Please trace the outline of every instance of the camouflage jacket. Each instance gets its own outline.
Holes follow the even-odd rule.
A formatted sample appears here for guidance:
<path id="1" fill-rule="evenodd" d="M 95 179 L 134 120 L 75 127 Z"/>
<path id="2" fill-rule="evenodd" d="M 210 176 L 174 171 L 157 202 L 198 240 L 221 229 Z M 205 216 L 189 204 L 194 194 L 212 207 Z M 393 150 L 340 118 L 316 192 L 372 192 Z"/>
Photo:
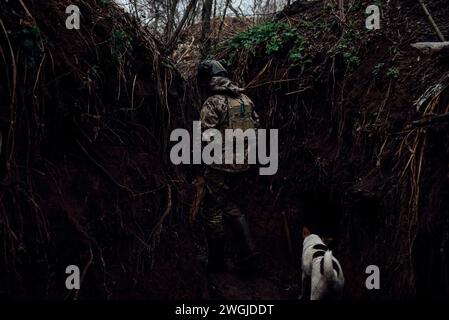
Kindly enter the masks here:
<path id="1" fill-rule="evenodd" d="M 253 102 L 243 93 L 244 89 L 240 88 L 231 82 L 228 78 L 222 77 L 213 77 L 209 85 L 210 96 L 206 100 L 202 106 L 200 116 L 202 132 L 211 128 L 220 130 L 224 139 L 224 130 L 229 128 L 229 104 L 230 99 L 244 99 L 245 103 L 250 104 L 251 116 L 255 128 L 259 128 L 259 117 L 255 111 Z M 210 166 L 216 169 L 229 172 L 241 172 L 249 170 L 247 150 L 245 148 L 244 160 L 246 164 L 220 164 L 222 165 L 213 164 Z M 222 157 L 223 163 L 225 158 L 225 150 L 223 145 Z"/>

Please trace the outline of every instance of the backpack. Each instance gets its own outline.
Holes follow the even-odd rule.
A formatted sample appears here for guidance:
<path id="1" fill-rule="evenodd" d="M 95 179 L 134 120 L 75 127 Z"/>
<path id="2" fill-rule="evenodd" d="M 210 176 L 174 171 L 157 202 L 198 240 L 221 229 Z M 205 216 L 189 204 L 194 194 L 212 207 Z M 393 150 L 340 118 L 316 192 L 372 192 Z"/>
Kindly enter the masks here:
<path id="1" fill-rule="evenodd" d="M 253 117 L 253 109 L 251 101 L 246 95 L 240 94 L 237 98 L 227 97 L 228 105 L 228 129 L 241 129 L 244 131 L 248 129 L 255 129 L 255 123 Z"/>

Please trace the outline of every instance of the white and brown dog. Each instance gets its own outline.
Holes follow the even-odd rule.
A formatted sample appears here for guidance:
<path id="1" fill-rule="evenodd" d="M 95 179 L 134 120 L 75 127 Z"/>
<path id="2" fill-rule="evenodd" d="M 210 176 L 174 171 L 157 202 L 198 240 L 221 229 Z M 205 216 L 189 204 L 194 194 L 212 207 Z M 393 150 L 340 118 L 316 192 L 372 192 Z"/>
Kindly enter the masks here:
<path id="1" fill-rule="evenodd" d="M 306 299 L 310 291 L 310 300 L 318 300 L 335 298 L 339 296 L 344 286 L 344 277 L 342 269 L 338 261 L 319 236 L 315 234 L 311 234 L 308 229 L 304 226 L 303 234 L 302 271 L 302 293 L 299 299 Z"/>

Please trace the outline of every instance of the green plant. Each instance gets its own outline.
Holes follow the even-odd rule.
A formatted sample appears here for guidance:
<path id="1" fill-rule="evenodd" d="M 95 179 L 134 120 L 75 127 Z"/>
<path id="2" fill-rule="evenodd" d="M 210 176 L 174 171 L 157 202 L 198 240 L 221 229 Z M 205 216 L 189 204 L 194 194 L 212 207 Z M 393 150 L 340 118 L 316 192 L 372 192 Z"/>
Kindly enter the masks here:
<path id="1" fill-rule="evenodd" d="M 163 61 L 161 63 L 162 66 L 168 69 L 173 70 L 174 70 L 174 67 L 171 63 Z"/>
<path id="2" fill-rule="evenodd" d="M 244 32 L 239 33 L 230 40 L 228 46 L 233 49 L 239 49 L 243 48 L 249 50 L 254 51 L 255 46 L 265 43 L 266 45 L 266 51 L 271 53 L 275 52 L 279 49 L 280 45 L 280 37 L 278 36 L 284 24 L 277 22 L 269 22 L 267 23 L 260 24 Z"/>
<path id="3" fill-rule="evenodd" d="M 332 20 L 333 21 L 325 20 L 310 21 L 304 20 L 302 20 L 298 22 L 298 26 L 304 29 L 312 31 L 316 33 L 323 32 L 327 32 L 331 31 L 334 26 L 336 22 Z"/>
<path id="4" fill-rule="evenodd" d="M 22 28 L 21 33 L 22 44 L 24 48 L 25 56 L 25 60 L 27 65 L 31 66 L 37 63 L 41 60 L 44 50 L 45 38 L 43 33 L 41 29 L 37 26 L 29 26 Z"/>
<path id="5" fill-rule="evenodd" d="M 349 12 L 361 12 L 359 11 L 364 10 L 363 3 L 359 1 L 358 1 L 354 3 L 350 8 Z"/>
<path id="6" fill-rule="evenodd" d="M 266 53 L 269 54 L 275 53 L 278 52 L 282 45 L 282 40 L 280 36 L 276 35 L 270 39 L 269 40 L 266 45 Z"/>
<path id="7" fill-rule="evenodd" d="M 358 55 L 352 51 L 348 52 L 343 53 L 343 57 L 347 65 L 352 69 L 353 69 L 360 65 L 360 61 L 361 61 Z"/>
<path id="8" fill-rule="evenodd" d="M 123 30 L 113 30 L 111 38 L 112 46 L 112 55 L 113 57 L 117 62 L 120 61 L 124 54 L 132 47 L 131 43 L 131 39 L 127 33 Z"/>
<path id="9" fill-rule="evenodd" d="M 293 61 L 297 61 L 305 58 L 305 42 L 304 38 L 298 36 L 295 40 L 294 45 L 294 46 L 289 52 L 289 59 Z"/>
<path id="10" fill-rule="evenodd" d="M 359 55 L 358 49 L 355 44 L 357 43 L 361 36 L 361 31 L 351 28 L 344 33 L 344 34 L 336 47 L 336 53 L 340 53 L 348 67 L 352 69 L 356 68 L 361 62 Z"/>
<path id="11" fill-rule="evenodd" d="M 378 77 L 380 73 L 382 68 L 384 67 L 384 63 L 378 63 L 373 69 L 372 74 L 376 77 Z"/>
<path id="12" fill-rule="evenodd" d="M 87 73 L 89 78 L 92 79 L 100 79 L 100 75 L 101 71 L 99 66 L 95 64 L 88 69 Z"/>
<path id="13" fill-rule="evenodd" d="M 394 79 L 395 79 L 399 78 L 400 72 L 398 68 L 394 67 L 390 67 L 387 72 L 387 74 L 386 72 L 387 77 Z"/>
<path id="14" fill-rule="evenodd" d="M 286 23 L 276 22 L 267 22 L 255 26 L 247 31 L 239 33 L 227 42 L 226 46 L 231 49 L 232 55 L 239 50 L 248 50 L 253 54 L 257 53 L 255 48 L 262 47 L 264 54 L 270 55 L 278 53 L 282 50 L 289 48 L 288 55 L 289 60 L 296 63 L 299 62 L 305 64 L 311 60 L 306 58 L 306 42 L 296 27 L 292 27 Z M 304 21 L 301 26 L 313 27 L 313 23 Z"/>
<path id="15" fill-rule="evenodd" d="M 38 47 L 39 40 L 41 39 L 42 33 L 41 29 L 37 26 L 32 26 L 34 27 L 26 27 L 22 29 L 22 33 L 24 36 L 23 44 L 26 49 L 32 49 Z"/>
<path id="16" fill-rule="evenodd" d="M 298 32 L 296 28 L 292 27 L 285 23 L 277 22 L 267 22 L 255 26 L 244 32 L 239 33 L 227 42 L 227 46 L 232 49 L 244 49 L 249 50 L 254 53 L 257 46 L 263 45 L 265 50 L 264 50 L 266 54 L 273 54 L 278 52 L 290 41 L 295 41 L 298 36 Z"/>

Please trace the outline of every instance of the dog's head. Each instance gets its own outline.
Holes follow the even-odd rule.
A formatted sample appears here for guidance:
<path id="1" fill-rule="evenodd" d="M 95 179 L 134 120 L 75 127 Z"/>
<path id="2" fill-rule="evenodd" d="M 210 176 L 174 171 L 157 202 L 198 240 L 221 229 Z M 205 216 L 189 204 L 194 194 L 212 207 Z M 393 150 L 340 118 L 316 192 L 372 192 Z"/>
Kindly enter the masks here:
<path id="1" fill-rule="evenodd" d="M 303 241 L 303 246 L 306 247 L 314 245 L 319 243 L 323 243 L 327 246 L 332 243 L 334 239 L 332 238 L 322 238 L 317 235 L 312 233 L 308 227 L 304 226 L 302 231 Z"/>

